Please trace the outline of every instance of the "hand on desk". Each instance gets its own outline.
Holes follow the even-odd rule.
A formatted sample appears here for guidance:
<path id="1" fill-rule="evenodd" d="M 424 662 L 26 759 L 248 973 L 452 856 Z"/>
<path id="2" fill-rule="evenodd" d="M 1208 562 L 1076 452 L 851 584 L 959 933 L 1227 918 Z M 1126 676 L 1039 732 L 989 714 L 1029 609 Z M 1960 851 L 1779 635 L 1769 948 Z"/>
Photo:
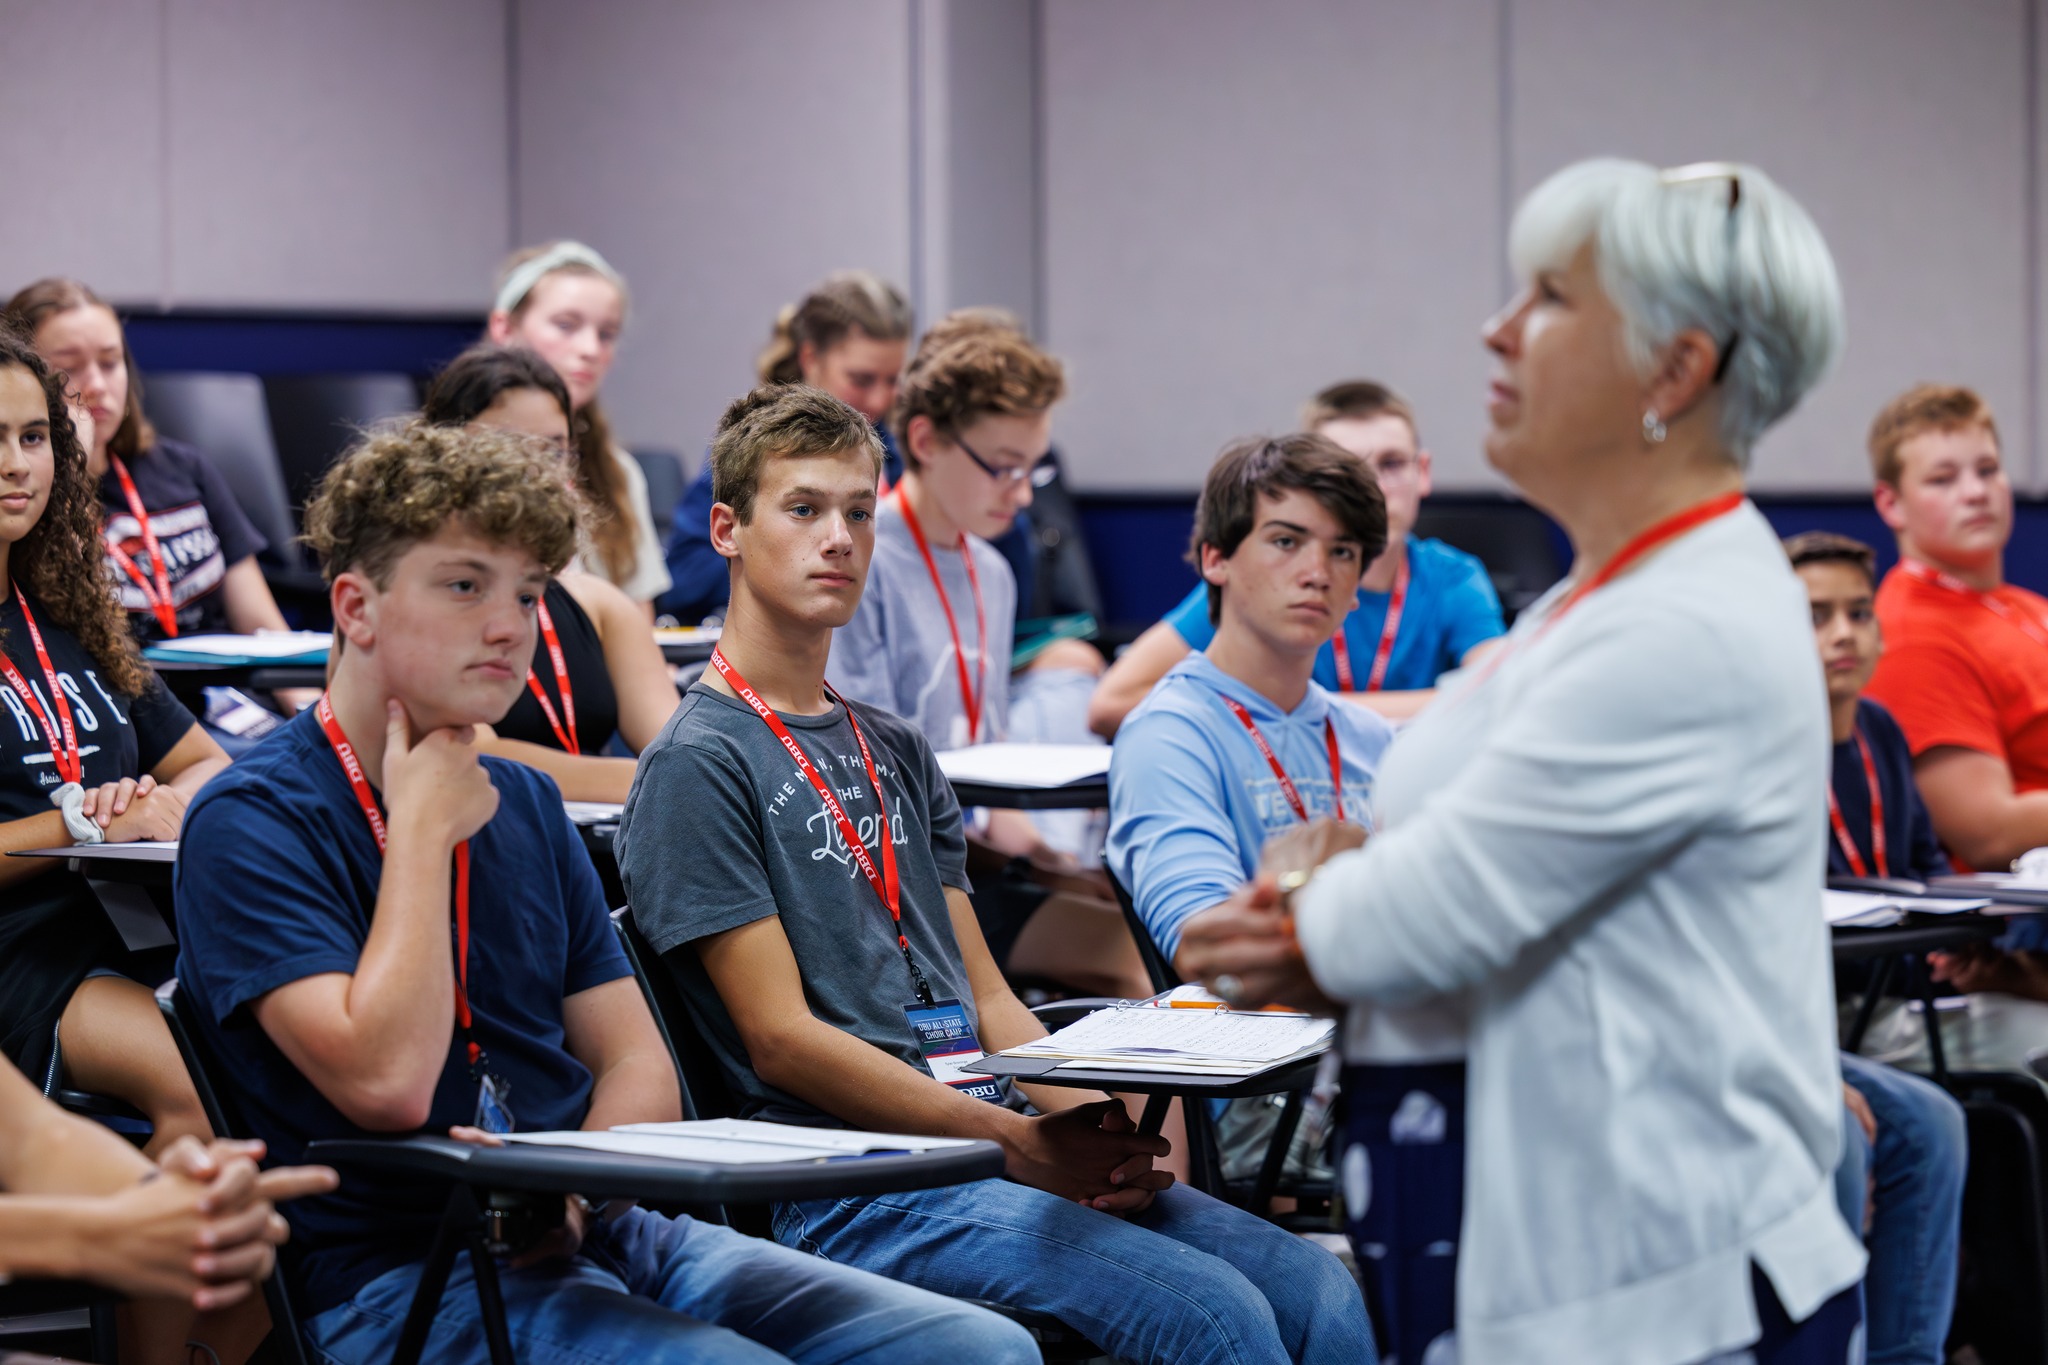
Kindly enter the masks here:
<path id="1" fill-rule="evenodd" d="M 509 1269 L 518 1270 L 552 1259 L 573 1257 L 580 1251 L 587 1229 L 587 1221 L 582 1207 L 574 1195 L 564 1195 L 564 1222 L 548 1231 L 506 1263 Z M 469 1126 L 455 1126 L 448 1131 L 452 1139 L 478 1146 L 501 1147 L 505 1145 L 499 1135 Z"/>
<path id="2" fill-rule="evenodd" d="M 1003 1141 L 1008 1155 L 1007 1174 L 1014 1179 L 1105 1212 L 1130 1214 L 1148 1207 L 1157 1193 L 1172 1186 L 1173 1174 L 1152 1169 L 1153 1159 L 1169 1154 L 1171 1145 L 1161 1136 L 1140 1134 L 1120 1100 L 1106 1099 L 1020 1120 L 1015 1135 Z"/>
<path id="3" fill-rule="evenodd" d="M 1932 980 L 1949 984 L 1961 993 L 1994 992 L 2048 1002 L 2048 960 L 2033 952 L 2008 952 L 1985 943 L 1973 943 L 1958 951 L 1929 953 Z"/>
<path id="4" fill-rule="evenodd" d="M 190 796 L 175 786 L 158 784 L 152 776 L 145 774 L 139 778 L 127 779 L 86 790 L 80 812 L 96 821 L 105 832 L 106 843 L 118 843 L 148 840 L 170 840 L 178 838 Z"/>

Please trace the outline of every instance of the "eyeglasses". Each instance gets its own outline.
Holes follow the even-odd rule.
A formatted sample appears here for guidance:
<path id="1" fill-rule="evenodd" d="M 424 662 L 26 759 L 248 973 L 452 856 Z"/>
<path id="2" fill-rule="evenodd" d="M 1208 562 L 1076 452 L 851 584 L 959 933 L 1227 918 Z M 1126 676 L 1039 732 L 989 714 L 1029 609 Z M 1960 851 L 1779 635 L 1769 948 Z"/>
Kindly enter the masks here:
<path id="1" fill-rule="evenodd" d="M 1735 251 L 1738 233 L 1737 211 L 1741 201 L 1740 167 L 1730 162 L 1701 162 L 1666 170 L 1660 173 L 1660 182 L 1667 186 L 1713 179 L 1727 179 L 1729 186 L 1726 222 L 1727 247 L 1731 277 L 1734 270 Z M 1738 327 L 1721 348 L 1713 382 L 1718 385 L 1724 380 L 1741 333 Z M 1737 296 L 1732 287 L 1728 295 L 1732 307 Z"/>
<path id="2" fill-rule="evenodd" d="M 1036 476 L 1051 465 L 1049 455 L 1026 465 L 994 466 L 978 454 L 962 439 L 956 436 L 953 441 L 980 469 L 992 479 L 1004 485 L 1014 485 L 1029 479 L 1036 485 L 1038 481 Z"/>

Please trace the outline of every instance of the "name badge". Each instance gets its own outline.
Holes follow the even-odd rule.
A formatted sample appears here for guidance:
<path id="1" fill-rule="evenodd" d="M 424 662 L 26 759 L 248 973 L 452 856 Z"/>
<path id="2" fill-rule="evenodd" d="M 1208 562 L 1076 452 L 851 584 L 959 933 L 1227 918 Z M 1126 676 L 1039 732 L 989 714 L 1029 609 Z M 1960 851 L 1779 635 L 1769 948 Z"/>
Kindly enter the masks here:
<path id="1" fill-rule="evenodd" d="M 507 1100 L 510 1087 L 509 1083 L 485 1071 L 480 1078 L 474 1125 L 486 1133 L 505 1134 L 514 1131 L 515 1118 Z"/>
<path id="2" fill-rule="evenodd" d="M 939 1081 L 973 1097 L 1001 1105 L 1005 1099 L 997 1079 L 962 1069 L 985 1056 L 964 1008 L 958 999 L 947 999 L 928 1006 L 913 1003 L 904 1007 L 928 1072 Z"/>

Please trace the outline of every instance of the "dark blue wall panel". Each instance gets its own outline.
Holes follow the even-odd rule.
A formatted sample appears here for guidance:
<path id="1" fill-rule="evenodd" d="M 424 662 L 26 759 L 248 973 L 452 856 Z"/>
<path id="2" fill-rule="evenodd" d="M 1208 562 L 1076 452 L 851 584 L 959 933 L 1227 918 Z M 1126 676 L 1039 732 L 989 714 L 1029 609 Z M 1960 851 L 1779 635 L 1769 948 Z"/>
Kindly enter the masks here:
<path id="1" fill-rule="evenodd" d="M 361 372 L 368 371 L 429 375 L 482 335 L 482 315 L 405 318 L 217 312 L 131 313 L 126 318 L 129 339 L 145 381 L 150 370 L 237 371 L 263 375 Z"/>

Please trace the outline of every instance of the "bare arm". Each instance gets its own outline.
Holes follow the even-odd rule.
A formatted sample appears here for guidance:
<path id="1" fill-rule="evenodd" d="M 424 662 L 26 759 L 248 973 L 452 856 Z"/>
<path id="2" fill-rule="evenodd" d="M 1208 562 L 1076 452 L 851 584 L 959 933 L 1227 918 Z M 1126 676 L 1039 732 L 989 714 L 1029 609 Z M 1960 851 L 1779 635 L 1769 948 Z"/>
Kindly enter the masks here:
<path id="1" fill-rule="evenodd" d="M 860 1128 L 995 1140 L 1003 1147 L 1009 1176 L 1072 1199 L 1128 1199 L 1164 1177 L 1149 1173 L 1150 1158 L 1168 1150 L 1162 1139 L 1133 1134 L 1120 1106 L 1109 1100 L 1034 1118 L 961 1094 L 913 1066 L 815 1018 L 804 997 L 800 972 L 778 917 L 770 917 L 696 941 L 694 946 L 736 1025 L 751 1061 L 762 1080 Z M 998 1036 L 1037 1025 L 1025 1011 L 1023 1023 L 1005 1013 L 983 1027 Z M 1109 1109 L 1115 1108 L 1122 1130 L 1111 1129 Z"/>
<path id="2" fill-rule="evenodd" d="M 88 789 L 82 813 L 98 820 L 109 842 L 176 838 L 189 800 L 210 777 L 227 766 L 228 758 L 203 727 L 195 723 L 143 781 L 129 780 Z M 0 887 L 20 884 L 59 865 L 59 860 L 5 857 L 11 851 L 70 846 L 76 842 L 55 808 L 50 811 L 0 824 Z"/>
<path id="3" fill-rule="evenodd" d="M 1047 1029 L 1017 997 L 990 954 L 968 895 L 950 886 L 945 890 L 950 918 L 961 949 L 975 1003 L 983 1047 L 991 1054 L 1046 1036 Z M 1036 1107 L 1045 1113 L 1107 1098 L 1102 1093 L 1070 1087 L 1024 1086 L 1025 1093 Z"/>
<path id="4" fill-rule="evenodd" d="M 230 628 L 237 633 L 250 634 L 265 630 L 284 631 L 288 628 L 255 558 L 252 554 L 240 560 L 228 569 L 222 581 L 221 590 Z"/>
<path id="5" fill-rule="evenodd" d="M 478 738 L 478 752 L 520 763 L 553 777 L 565 800 L 576 801 L 623 803 L 629 792 L 636 765 L 634 759 L 596 755 L 571 755 L 562 750 L 524 740 L 505 739 L 487 731 Z"/>
<path id="6" fill-rule="evenodd" d="M 647 611 L 652 604 L 635 602 L 612 584 L 591 574 L 566 572 L 560 580 L 589 615 L 599 635 L 608 672 L 617 698 L 620 736 L 635 753 L 652 743 L 681 701 L 660 648 L 654 643 Z"/>
<path id="7" fill-rule="evenodd" d="M 408 748 L 404 714 L 393 702 L 384 765 L 389 837 L 372 924 L 355 972 L 317 974 L 277 988 L 254 1002 L 255 1019 L 290 1060 L 350 1121 L 370 1130 L 406 1131 L 425 1123 L 448 1052 L 454 1021 L 453 963 L 449 928 L 452 851 L 496 814 L 498 798 L 466 732 L 435 730 Z"/>
<path id="8" fill-rule="evenodd" d="M 1096 686 L 1089 705 L 1088 722 L 1090 729 L 1107 739 L 1112 738 L 1126 716 L 1141 703 L 1158 681 L 1191 651 L 1183 637 L 1164 620 L 1148 628 L 1110 666 Z"/>
<path id="9" fill-rule="evenodd" d="M 1956 746 L 1938 746 L 1923 753 L 1914 761 L 1915 780 L 1941 839 L 1959 859 L 1977 869 L 2002 870 L 2023 853 L 2048 843 L 2048 791 L 2016 793 L 2008 765 L 1995 755 Z"/>
<path id="10" fill-rule="evenodd" d="M 16 1068 L 0 1061 L 0 1189 L 15 1193 L 105 1193 L 134 1184 L 149 1174 L 153 1165 L 137 1150 L 104 1126 L 71 1116 L 45 1099 Z M 0 1245 L 12 1240 L 0 1233 Z"/>
<path id="11" fill-rule="evenodd" d="M 158 784 L 175 788 L 189 798 L 197 794 L 206 781 L 229 766 L 229 758 L 203 726 L 195 723 L 150 772 Z"/>
<path id="12" fill-rule="evenodd" d="M 563 1001 L 566 1048 L 593 1074 L 593 1090 L 583 1129 L 597 1132 L 624 1123 L 673 1121 L 681 1117 L 680 1093 L 673 1064 L 635 980 L 628 976 L 576 993 Z"/>

